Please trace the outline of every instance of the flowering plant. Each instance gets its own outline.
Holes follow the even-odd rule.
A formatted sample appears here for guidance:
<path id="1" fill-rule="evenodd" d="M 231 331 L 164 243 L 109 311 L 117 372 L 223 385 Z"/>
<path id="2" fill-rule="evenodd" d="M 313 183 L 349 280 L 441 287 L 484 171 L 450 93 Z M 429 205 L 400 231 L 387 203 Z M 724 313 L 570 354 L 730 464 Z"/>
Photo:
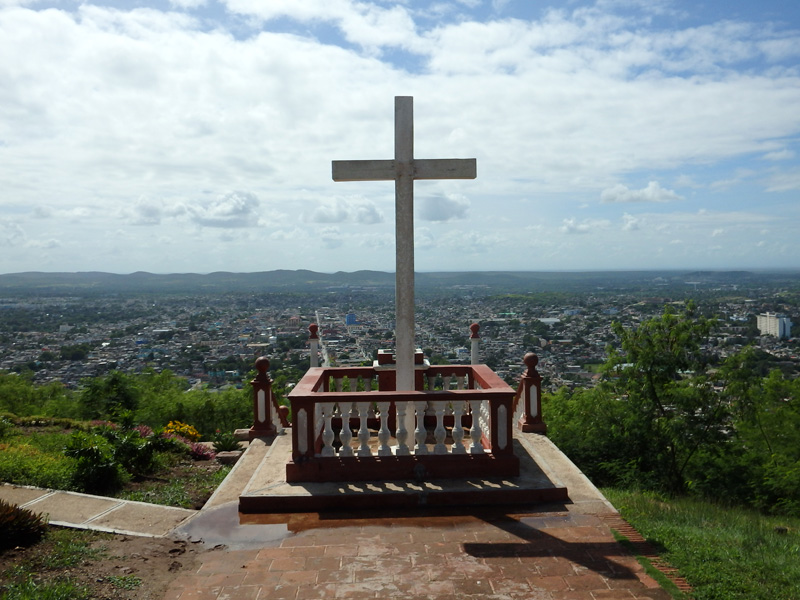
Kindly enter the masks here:
<path id="1" fill-rule="evenodd" d="M 196 442 L 200 440 L 200 434 L 193 426 L 177 421 L 170 421 L 164 429 L 164 434 L 174 434 L 187 439 L 193 442 Z"/>

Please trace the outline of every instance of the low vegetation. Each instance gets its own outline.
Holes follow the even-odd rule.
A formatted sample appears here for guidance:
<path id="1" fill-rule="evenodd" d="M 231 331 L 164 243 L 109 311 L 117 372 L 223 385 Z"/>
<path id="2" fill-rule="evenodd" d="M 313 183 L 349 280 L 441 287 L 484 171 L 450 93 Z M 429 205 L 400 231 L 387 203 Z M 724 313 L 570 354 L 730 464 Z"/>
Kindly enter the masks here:
<path id="1" fill-rule="evenodd" d="M 92 597 L 89 588 L 69 575 L 70 569 L 86 561 L 102 558 L 102 550 L 92 547 L 92 542 L 100 538 L 104 535 L 86 531 L 63 529 L 49 529 L 41 546 L 41 551 L 29 555 L 27 559 L 18 562 L 12 567 L 0 573 L 0 597 L 4 600 L 86 600 Z"/>
<path id="2" fill-rule="evenodd" d="M 0 481 L 17 484 L 115 496 L 187 508 L 199 508 L 221 482 L 230 469 L 210 461 L 215 455 L 209 443 L 198 443 L 179 435 L 176 431 L 192 433 L 193 428 L 180 422 L 171 422 L 172 427 L 154 431 L 146 426 L 124 426 L 111 422 L 91 422 L 21 418 L 16 422 L 5 416 L 0 456 Z"/>
<path id="3" fill-rule="evenodd" d="M 598 485 L 647 489 L 677 495 L 687 495 L 752 507 L 769 514 L 800 516 L 800 379 L 788 378 L 779 370 L 764 372 L 755 349 L 748 348 L 721 361 L 715 359 L 714 349 L 708 345 L 708 335 L 715 322 L 702 316 L 691 304 L 680 314 L 668 310 L 661 316 L 643 322 L 635 329 L 625 329 L 617 324 L 614 329 L 619 341 L 619 349 L 610 348 L 600 384 L 591 389 L 563 390 L 545 396 L 543 410 L 552 440 Z"/>
<path id="4" fill-rule="evenodd" d="M 8 503 L 0 498 L 0 550 L 22 546 L 32 545 L 40 540 L 46 532 L 46 521 L 42 516 L 24 508 Z"/>
<path id="5" fill-rule="evenodd" d="M 800 518 L 765 515 L 759 512 L 689 497 L 670 497 L 658 493 L 615 489 L 602 489 L 605 495 L 625 517 L 694 588 L 693 597 L 697 600 L 768 600 L 800 598 Z"/>
<path id="6" fill-rule="evenodd" d="M 202 439 L 209 440 L 217 430 L 228 431 L 251 426 L 252 422 L 252 392 L 247 385 L 244 389 L 231 388 L 223 390 L 186 390 L 187 382 L 167 369 L 159 373 L 148 371 L 138 374 L 130 374 L 114 371 L 104 376 L 84 380 L 79 390 L 71 390 L 58 383 L 39 385 L 32 384 L 30 374 L 0 373 L 0 416 L 7 414 L 14 415 L 16 419 L 27 418 L 34 419 L 42 417 L 85 421 L 100 420 L 113 421 L 121 425 L 134 423 L 145 425 L 153 429 L 165 428 L 170 421 L 189 424 Z"/>

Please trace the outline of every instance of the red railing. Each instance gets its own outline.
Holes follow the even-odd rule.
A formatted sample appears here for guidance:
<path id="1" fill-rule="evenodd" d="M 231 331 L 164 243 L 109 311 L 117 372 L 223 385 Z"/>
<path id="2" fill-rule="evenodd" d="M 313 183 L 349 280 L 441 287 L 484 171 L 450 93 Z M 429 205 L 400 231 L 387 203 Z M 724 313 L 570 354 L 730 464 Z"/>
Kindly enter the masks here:
<path id="1" fill-rule="evenodd" d="M 292 417 L 292 461 L 287 466 L 287 481 L 353 481 L 476 476 L 516 476 L 519 472 L 519 462 L 513 451 L 514 391 L 486 365 L 423 366 L 414 391 L 385 390 L 379 381 L 394 382 L 386 375 L 387 367 L 311 368 L 289 394 Z"/>

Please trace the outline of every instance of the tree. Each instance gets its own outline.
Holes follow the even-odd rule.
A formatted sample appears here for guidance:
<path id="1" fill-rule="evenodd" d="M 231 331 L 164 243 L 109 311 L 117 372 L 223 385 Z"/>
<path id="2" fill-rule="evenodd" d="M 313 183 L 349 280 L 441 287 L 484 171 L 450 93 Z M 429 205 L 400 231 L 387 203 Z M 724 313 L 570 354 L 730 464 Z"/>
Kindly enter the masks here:
<path id="1" fill-rule="evenodd" d="M 700 452 L 705 457 L 714 454 L 725 439 L 729 415 L 722 396 L 715 392 L 707 373 L 708 361 L 703 349 L 714 322 L 699 315 L 691 302 L 680 315 L 667 306 L 662 316 L 645 321 L 635 328 L 626 328 L 615 322 L 612 329 L 620 340 L 621 352 L 610 347 L 608 357 L 603 367 L 604 379 L 598 387 L 570 394 L 565 391 L 550 399 L 548 420 L 553 440 L 570 455 L 575 455 L 579 465 L 600 477 L 600 484 L 629 483 L 634 480 L 646 486 L 677 492 L 684 492 L 690 484 L 687 475 Z"/>
<path id="2" fill-rule="evenodd" d="M 93 419 L 113 419 L 125 411 L 136 411 L 141 394 L 135 377 L 118 371 L 113 371 L 106 376 L 84 380 L 84 387 L 80 395 L 81 414 L 84 418 Z"/>
<path id="3" fill-rule="evenodd" d="M 612 350 L 605 367 L 612 388 L 620 398 L 624 398 L 629 409 L 628 432 L 638 450 L 640 468 L 656 475 L 664 487 L 673 491 L 684 491 L 686 487 L 685 473 L 693 457 L 702 447 L 716 444 L 724 438 L 723 430 L 728 415 L 721 396 L 715 393 L 706 372 L 708 365 L 707 357 L 702 348 L 710 333 L 714 321 L 698 315 L 694 304 L 690 302 L 683 313 L 677 314 L 668 306 L 661 317 L 645 321 L 639 327 L 626 329 L 616 322 L 612 328 L 620 340 L 622 353 Z"/>

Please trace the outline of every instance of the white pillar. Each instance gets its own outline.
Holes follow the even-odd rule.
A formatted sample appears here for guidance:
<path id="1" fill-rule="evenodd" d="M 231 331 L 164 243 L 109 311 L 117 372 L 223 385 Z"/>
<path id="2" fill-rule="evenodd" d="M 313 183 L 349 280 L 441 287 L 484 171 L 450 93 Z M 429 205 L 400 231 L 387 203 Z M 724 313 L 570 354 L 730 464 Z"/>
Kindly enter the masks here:
<path id="1" fill-rule="evenodd" d="M 473 323 L 470 327 L 471 335 L 471 365 L 479 364 L 479 347 L 480 337 L 478 334 L 480 327 L 477 323 Z"/>
<path id="2" fill-rule="evenodd" d="M 396 349 L 397 391 L 414 390 L 415 319 L 414 310 L 414 252 L 413 197 L 414 180 L 413 165 L 413 97 L 395 97 L 395 165 L 397 172 L 395 183 L 396 225 Z"/>

